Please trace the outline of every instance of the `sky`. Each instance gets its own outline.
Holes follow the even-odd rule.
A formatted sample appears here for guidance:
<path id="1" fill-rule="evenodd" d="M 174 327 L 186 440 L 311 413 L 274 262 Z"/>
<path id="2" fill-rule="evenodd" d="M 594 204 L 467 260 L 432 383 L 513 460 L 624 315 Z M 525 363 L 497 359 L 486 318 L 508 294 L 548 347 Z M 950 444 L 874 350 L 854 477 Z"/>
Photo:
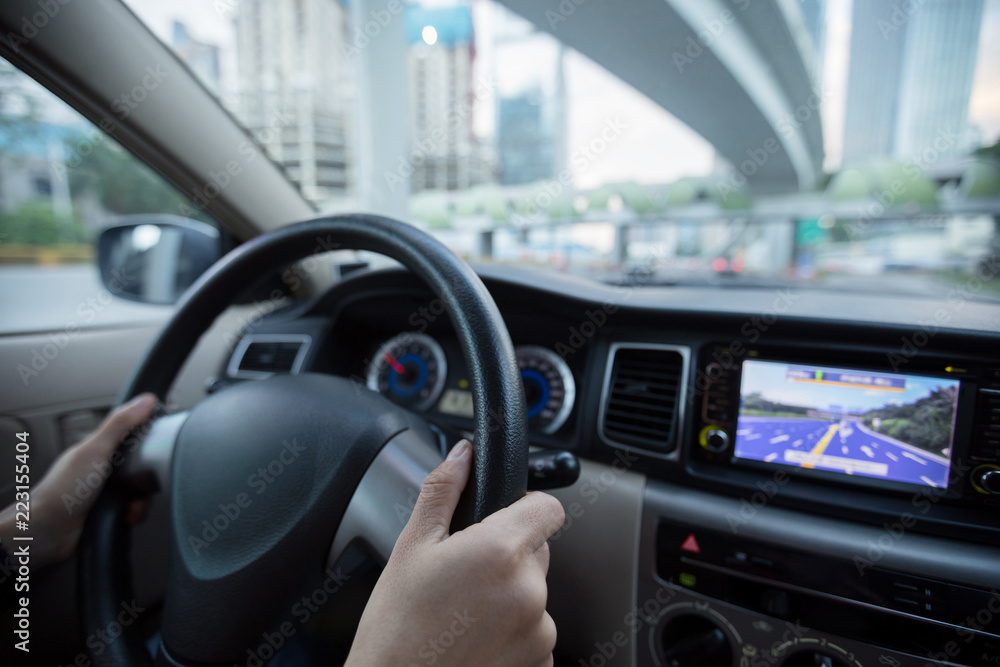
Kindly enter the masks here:
<path id="1" fill-rule="evenodd" d="M 866 389 L 816 384 L 787 380 L 788 364 L 763 362 L 751 360 L 744 362 L 741 387 L 741 394 L 745 396 L 757 392 L 767 400 L 792 405 L 835 411 L 862 412 L 892 404 L 911 403 L 930 394 L 935 388 L 958 385 L 958 381 L 945 379 L 913 376 L 906 376 L 905 391 L 901 393 L 875 389 Z M 886 373 L 876 373 L 884 377 L 901 377 Z M 834 371 L 847 369 L 827 368 Z"/>
<path id="2" fill-rule="evenodd" d="M 715 151 L 706 141 L 660 107 L 583 56 L 571 50 L 564 56 L 568 109 L 567 147 L 569 153 L 593 139 L 610 117 L 618 116 L 629 126 L 600 159 L 588 164 L 587 169 L 574 171 L 575 186 L 586 189 L 607 182 L 633 180 L 649 183 L 667 183 L 686 175 L 707 175 L 716 165 Z M 502 81 L 501 90 L 513 91 L 530 84 L 555 65 L 554 39 L 543 34 L 522 47 L 495 48 L 494 37 L 499 32 L 516 30 L 523 21 L 487 0 L 472 1 L 477 53 L 476 73 L 490 75 Z M 223 99 L 232 99 L 236 68 L 233 20 L 239 0 L 125 0 L 161 39 L 168 40 L 173 19 L 184 19 L 195 39 L 219 45 L 223 50 Z M 825 166 L 829 171 L 839 167 L 851 26 L 851 0 L 827 0 L 827 52 L 824 60 L 823 87 L 829 94 L 822 110 L 824 120 Z M 986 0 L 975 81 L 970 105 L 970 121 L 976 125 L 988 145 L 1000 138 L 1000 40 L 987 37 L 1000 35 L 1000 0 Z M 474 131 L 482 137 L 491 137 L 495 123 L 493 108 L 483 108 L 474 119 Z M 424 0 L 423 5 L 453 5 L 456 0 Z"/>

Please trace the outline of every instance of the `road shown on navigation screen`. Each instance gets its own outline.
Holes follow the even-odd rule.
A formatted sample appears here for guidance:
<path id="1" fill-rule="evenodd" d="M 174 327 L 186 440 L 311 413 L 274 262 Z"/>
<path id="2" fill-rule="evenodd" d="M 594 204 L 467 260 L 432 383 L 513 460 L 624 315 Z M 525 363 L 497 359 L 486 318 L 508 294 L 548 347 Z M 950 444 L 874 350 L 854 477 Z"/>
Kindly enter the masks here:
<path id="1" fill-rule="evenodd" d="M 741 457 L 763 461 L 852 474 L 858 474 L 935 487 L 947 487 L 949 464 L 947 460 L 911 446 L 873 432 L 856 420 L 833 421 L 818 419 L 757 416 L 741 416 L 737 430 L 736 447 Z"/>
<path id="2" fill-rule="evenodd" d="M 950 468 L 949 460 L 959 382 L 954 379 L 753 360 L 743 362 L 740 392 L 740 411 L 737 425 L 734 453 L 737 458 L 939 488 L 948 487 Z"/>

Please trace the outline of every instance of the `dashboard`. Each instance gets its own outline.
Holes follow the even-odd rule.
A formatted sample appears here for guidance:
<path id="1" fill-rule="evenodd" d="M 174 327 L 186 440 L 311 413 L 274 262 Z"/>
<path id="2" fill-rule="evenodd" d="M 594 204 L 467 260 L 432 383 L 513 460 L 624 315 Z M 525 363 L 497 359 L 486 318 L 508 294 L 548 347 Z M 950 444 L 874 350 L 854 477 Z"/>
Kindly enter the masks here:
<path id="1" fill-rule="evenodd" d="M 524 382 L 530 442 L 536 447 L 569 451 L 613 480 L 635 480 L 634 525 L 608 512 L 602 535 L 589 535 L 584 552 L 615 530 L 611 559 L 575 551 L 566 567 L 601 567 L 605 595 L 626 595 L 640 621 L 619 628 L 631 639 L 600 664 L 681 665 L 1000 665 L 1000 307 L 968 300 L 932 300 L 787 289 L 610 286 L 521 268 L 476 266 L 506 320 Z M 474 406 L 461 348 L 441 303 L 406 271 L 390 270 L 350 277 L 312 302 L 272 314 L 245 335 L 221 374 L 227 382 L 262 378 L 274 372 L 315 372 L 339 375 L 425 416 L 447 443 L 471 432 Z M 561 640 L 594 653 L 594 623 L 579 609 L 566 611 L 576 628 L 559 619 Z M 809 627 L 799 634 L 786 632 L 795 622 Z M 651 600 L 656 609 L 643 615 L 641 602 Z"/>

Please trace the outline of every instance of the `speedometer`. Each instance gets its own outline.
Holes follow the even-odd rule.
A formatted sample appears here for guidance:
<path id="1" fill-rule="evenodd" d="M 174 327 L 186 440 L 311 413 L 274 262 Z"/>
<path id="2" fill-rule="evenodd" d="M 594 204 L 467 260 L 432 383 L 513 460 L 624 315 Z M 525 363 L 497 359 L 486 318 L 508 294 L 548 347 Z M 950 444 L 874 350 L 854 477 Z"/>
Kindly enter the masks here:
<path id="1" fill-rule="evenodd" d="M 440 396 L 445 383 L 447 371 L 447 363 L 443 348 L 432 338 L 424 334 L 402 333 L 386 341 L 377 351 L 368 368 L 367 385 L 369 389 L 380 392 L 399 404 L 417 411 L 425 411 L 435 403 Z"/>
<path id="2" fill-rule="evenodd" d="M 571 411 L 575 398 L 575 382 L 571 371 L 563 359 L 549 349 L 538 346 L 519 346 L 515 350 L 517 360 L 524 387 L 529 423 L 529 428 L 548 434 L 554 433 L 565 423 Z"/>

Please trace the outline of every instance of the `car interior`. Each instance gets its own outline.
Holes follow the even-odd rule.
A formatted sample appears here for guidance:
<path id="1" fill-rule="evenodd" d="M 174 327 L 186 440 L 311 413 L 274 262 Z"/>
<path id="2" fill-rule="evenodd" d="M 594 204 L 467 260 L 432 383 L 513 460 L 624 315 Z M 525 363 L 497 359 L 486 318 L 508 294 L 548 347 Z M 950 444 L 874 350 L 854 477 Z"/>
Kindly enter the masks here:
<path id="1" fill-rule="evenodd" d="M 349 59 L 361 74 L 351 93 L 367 103 L 351 148 L 363 156 L 351 186 L 366 195 L 343 206 L 321 206 L 129 1 L 10 0 L 0 5 L 0 115 L 6 119 L 19 76 L 90 127 L 85 144 L 63 137 L 72 188 L 90 187 L 73 167 L 105 152 L 126 165 L 108 181 L 156 183 L 164 199 L 117 210 L 87 243 L 87 287 L 66 255 L 51 262 L 0 236 L 0 422 L 5 443 L 0 479 L 3 506 L 15 502 L 14 447 L 18 433 L 29 433 L 33 484 L 61 452 L 90 432 L 111 408 L 146 390 L 163 399 L 154 418 L 122 445 L 126 454 L 91 512 L 76 556 L 31 575 L 31 654 L 5 632 L 2 664 L 105 665 L 342 664 L 369 595 L 415 503 L 423 479 L 462 437 L 475 443 L 475 470 L 453 528 L 475 523 L 534 489 L 554 495 L 565 507 L 565 525 L 549 540 L 548 609 L 558 628 L 554 665 L 672 667 L 1000 665 L 1000 169 L 997 151 L 961 157 L 962 175 L 949 176 L 939 160 L 925 170 L 940 188 L 937 207 L 887 202 L 876 186 L 860 200 L 812 200 L 861 176 L 824 171 L 825 119 L 809 111 L 809 57 L 795 63 L 789 54 L 806 42 L 803 2 L 503 0 L 495 4 L 547 39 L 583 54 L 713 144 L 749 185 L 675 185 L 641 222 L 618 222 L 608 248 L 614 272 L 584 253 L 578 272 L 545 255 L 540 261 L 503 258 L 499 234 L 477 224 L 441 227 L 400 203 L 390 174 L 413 129 L 392 115 L 408 81 L 386 44 L 410 3 L 221 1 L 200 9 L 234 26 L 241 11 L 340 12 L 374 36 Z M 933 285 L 923 278 L 925 246 L 877 271 L 842 269 L 862 264 L 858 229 L 891 235 L 930 230 L 962 248 Z M 580 198 L 510 187 L 548 212 L 565 203 L 582 227 L 640 209 L 646 187 L 593 188 L 586 218 Z M 681 245 L 715 214 L 725 218 L 726 237 L 696 279 L 663 272 L 659 245 Z M 5 119 L 0 131 L 0 215 L 11 218 L 12 171 L 35 163 L 10 158 L 18 141 L 52 151 L 52 122 L 36 138 Z M 625 252 L 682 195 L 688 219 L 647 243 L 646 255 Z M 783 254 L 802 258 L 808 281 L 741 268 Z M 522 208 L 504 223 L 511 238 L 555 244 L 555 224 L 518 223 Z M 789 223 L 787 244 L 770 218 L 721 202 L 730 188 Z M 895 20 L 891 3 L 875 3 L 898 31 L 939 7 L 927 0 Z M 823 255 L 808 235 L 842 231 L 845 255 Z M 456 39 L 433 3 L 419 21 L 440 21 L 428 48 Z M 134 527 L 122 520 L 128 500 L 149 496 L 148 516 Z M 999 3 L 987 0 L 980 40 L 990 41 Z M 295 601 L 327 585 L 324 602 L 305 612 Z M 803 91 L 784 128 L 774 106 Z M 730 251 L 751 237 L 774 254 Z M 295 641 L 269 639 L 283 622 L 294 628 Z M 85 197 L 67 196 L 77 211 L 99 206 Z M 252 500 L 234 515 L 225 508 L 247 492 Z M 809 284 L 826 271 L 844 287 Z M 467 217 L 489 219 L 492 199 Z M 616 130 L 602 124 L 611 154 Z M 54 178 L 44 199 L 58 200 Z M 344 28 L 348 46 L 361 34 Z"/>

